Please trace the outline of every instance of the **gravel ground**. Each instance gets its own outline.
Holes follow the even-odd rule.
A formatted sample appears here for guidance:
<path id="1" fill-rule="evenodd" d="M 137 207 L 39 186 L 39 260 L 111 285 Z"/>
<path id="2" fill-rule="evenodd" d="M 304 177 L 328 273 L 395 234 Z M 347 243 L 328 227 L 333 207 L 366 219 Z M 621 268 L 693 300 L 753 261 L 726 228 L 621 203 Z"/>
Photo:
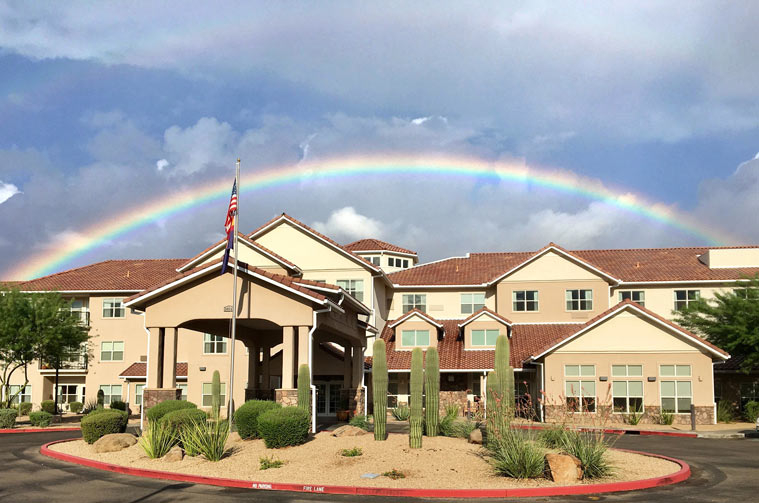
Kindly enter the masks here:
<path id="1" fill-rule="evenodd" d="M 119 452 L 96 454 L 91 446 L 80 440 L 54 445 L 53 450 L 73 455 L 125 466 L 200 475 L 265 482 L 412 488 L 497 488 L 551 486 L 554 482 L 543 479 L 519 481 L 495 475 L 479 446 L 468 443 L 464 440 L 442 437 L 424 437 L 422 449 L 408 449 L 408 435 L 390 434 L 385 442 L 375 442 L 371 434 L 355 437 L 332 437 L 328 431 L 316 435 L 303 445 L 284 449 L 266 449 L 262 440 L 241 441 L 235 433 L 228 443 L 232 453 L 217 463 L 208 462 L 201 458 L 186 457 L 180 462 L 171 463 L 147 458 L 139 444 Z M 607 457 L 615 468 L 615 476 L 596 480 L 591 483 L 644 479 L 676 472 L 680 466 L 666 460 L 612 450 Z M 362 474 L 387 472 L 394 468 L 406 474 L 406 479 L 393 480 L 383 476 L 373 479 L 360 478 Z M 259 459 L 265 456 L 285 461 L 285 465 L 277 469 L 259 470 Z M 340 455 L 341 449 L 361 448 L 364 455 L 348 458 Z"/>

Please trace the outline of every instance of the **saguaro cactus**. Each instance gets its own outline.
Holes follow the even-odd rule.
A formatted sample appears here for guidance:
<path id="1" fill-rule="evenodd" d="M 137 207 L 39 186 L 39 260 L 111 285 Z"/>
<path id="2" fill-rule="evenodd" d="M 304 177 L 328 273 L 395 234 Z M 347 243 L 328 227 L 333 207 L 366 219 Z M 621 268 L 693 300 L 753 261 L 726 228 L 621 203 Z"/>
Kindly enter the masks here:
<path id="1" fill-rule="evenodd" d="M 427 351 L 424 370 L 426 395 L 425 393 L 425 403 L 426 435 L 431 437 L 438 436 L 439 416 L 439 392 L 440 384 L 439 357 L 437 348 L 433 347 L 429 347 Z"/>
<path id="2" fill-rule="evenodd" d="M 372 381 L 374 412 L 374 436 L 376 441 L 384 441 L 386 437 L 387 405 L 388 379 L 388 375 L 386 359 L 386 346 L 385 341 L 381 339 L 377 339 L 373 345 L 372 377 Z"/>
<path id="3" fill-rule="evenodd" d="M 501 409 L 500 404 L 501 397 L 498 394 L 498 379 L 495 371 L 490 371 L 487 376 L 486 389 L 486 442 L 490 443 L 494 441 L 496 434 L 497 424 L 499 424 L 498 417 Z"/>
<path id="4" fill-rule="evenodd" d="M 507 335 L 500 334 L 496 340 L 495 367 L 497 382 L 497 392 L 501 401 L 503 414 L 513 414 L 514 402 L 514 373 L 513 369 L 510 365 L 510 343 Z"/>
<path id="5" fill-rule="evenodd" d="M 310 370 L 308 364 L 301 364 L 299 367 L 297 390 L 298 388 L 297 403 L 297 407 L 307 412 L 310 412 Z"/>
<path id="6" fill-rule="evenodd" d="M 411 364 L 410 387 L 411 396 L 410 397 L 410 427 L 409 444 L 410 448 L 422 448 L 422 437 L 423 407 L 422 400 L 424 380 L 423 359 L 424 356 L 421 348 L 417 347 L 412 350 Z"/>
<path id="7" fill-rule="evenodd" d="M 213 373 L 211 390 L 212 392 L 212 411 L 214 418 L 218 419 L 220 417 L 221 401 L 221 390 L 220 375 L 218 369 Z"/>
<path id="8" fill-rule="evenodd" d="M 97 405 L 100 409 L 104 407 L 104 391 L 100 388 L 97 393 Z"/>

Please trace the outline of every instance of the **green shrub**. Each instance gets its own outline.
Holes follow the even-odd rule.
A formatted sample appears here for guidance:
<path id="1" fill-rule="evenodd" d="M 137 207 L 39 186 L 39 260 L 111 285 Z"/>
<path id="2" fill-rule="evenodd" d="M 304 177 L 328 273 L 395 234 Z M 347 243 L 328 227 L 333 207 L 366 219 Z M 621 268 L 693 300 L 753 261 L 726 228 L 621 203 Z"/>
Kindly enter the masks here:
<path id="1" fill-rule="evenodd" d="M 118 400 L 113 400 L 110 405 L 110 409 L 120 410 L 123 411 L 127 411 L 127 405 L 124 401 Z"/>
<path id="2" fill-rule="evenodd" d="M 508 477 L 519 479 L 538 478 L 544 475 L 545 468 L 544 451 L 534 442 L 526 438 L 518 430 L 506 429 L 488 440 L 487 447 L 493 460 L 493 466 L 497 474 Z"/>
<path id="3" fill-rule="evenodd" d="M 81 413 L 86 415 L 97 409 L 103 407 L 99 407 L 98 402 L 94 400 L 89 400 L 84 403 Z"/>
<path id="4" fill-rule="evenodd" d="M 82 419 L 81 424 L 82 438 L 90 445 L 106 434 L 117 433 L 123 433 L 126 429 L 128 418 L 127 412 L 116 410 L 96 409 Z"/>
<path id="5" fill-rule="evenodd" d="M 47 412 L 51 414 L 55 414 L 55 402 L 52 400 L 46 400 L 42 402 L 41 402 L 40 406 L 41 410 Z"/>
<path id="6" fill-rule="evenodd" d="M 439 422 L 439 431 L 441 435 L 454 438 L 468 438 L 472 431 L 478 428 L 475 422 L 462 418 L 455 418 L 451 416 L 446 416 Z"/>
<path id="7" fill-rule="evenodd" d="M 445 405 L 445 416 L 443 417 L 448 417 L 455 418 L 459 416 L 460 408 L 458 404 L 452 403 L 450 403 Z"/>
<path id="8" fill-rule="evenodd" d="M 20 414 L 14 409 L 0 409 L 0 428 L 7 429 L 11 428 L 15 425 L 16 417 Z"/>
<path id="9" fill-rule="evenodd" d="M 404 473 L 398 470 L 394 469 L 391 470 L 383 473 L 382 472 L 382 476 L 384 476 L 394 480 L 401 479 L 405 478 L 406 477 Z"/>
<path id="10" fill-rule="evenodd" d="M 638 425 L 643 417 L 643 412 L 633 410 L 629 413 L 628 413 L 623 416 L 625 422 L 631 425 Z"/>
<path id="11" fill-rule="evenodd" d="M 744 408 L 744 412 L 747 420 L 752 423 L 756 422 L 757 418 L 759 418 L 759 402 L 753 401 L 749 401 Z"/>
<path id="12" fill-rule="evenodd" d="M 76 414 L 80 413 L 83 409 L 84 405 L 80 402 L 76 401 L 75 402 L 71 402 L 69 405 L 70 411 L 75 414 Z"/>
<path id="13" fill-rule="evenodd" d="M 356 415 L 350 419 L 349 424 L 350 425 L 363 429 L 365 431 L 370 431 L 370 424 L 369 420 L 370 416 L 369 417 L 362 415 Z"/>
<path id="14" fill-rule="evenodd" d="M 278 468 L 284 465 L 284 461 L 275 458 L 273 456 L 269 457 L 259 457 L 260 466 L 260 470 L 266 470 L 272 468 Z"/>
<path id="15" fill-rule="evenodd" d="M 49 426 L 51 424 L 53 415 L 46 411 L 38 411 L 30 413 L 30 423 L 32 426 L 45 427 Z"/>
<path id="16" fill-rule="evenodd" d="M 178 437 L 182 429 L 188 428 L 195 422 L 205 421 L 207 419 L 207 415 L 203 410 L 190 408 L 188 409 L 181 409 L 173 411 L 167 413 L 157 422 L 163 425 L 175 435 Z"/>
<path id="17" fill-rule="evenodd" d="M 717 421 L 724 423 L 732 423 L 735 419 L 735 407 L 729 402 L 725 400 L 720 400 L 717 405 Z"/>
<path id="18" fill-rule="evenodd" d="M 258 438 L 258 419 L 261 414 L 269 410 L 282 408 L 280 404 L 272 401 L 258 400 L 249 400 L 243 404 L 240 408 L 235 411 L 234 416 L 234 421 L 236 425 L 238 433 L 242 439 L 254 438 Z"/>
<path id="19" fill-rule="evenodd" d="M 229 435 L 230 430 L 228 421 L 219 419 L 213 420 L 208 420 L 204 419 L 200 421 L 193 421 L 192 424 L 180 431 L 180 440 L 185 448 L 185 452 L 192 456 L 197 455 L 202 455 L 209 461 L 217 462 L 227 453 L 226 445 Z"/>
<path id="20" fill-rule="evenodd" d="M 155 459 L 160 458 L 167 454 L 178 442 L 178 438 L 174 433 L 174 429 L 167 423 L 162 420 L 149 422 L 147 430 L 143 434 L 139 441 L 139 443 L 149 458 Z"/>
<path id="21" fill-rule="evenodd" d="M 166 413 L 182 409 L 193 409 L 198 407 L 194 403 L 184 400 L 168 400 L 151 407 L 147 412 L 148 421 L 159 421 Z"/>
<path id="22" fill-rule="evenodd" d="M 394 418 L 399 421 L 408 421 L 410 414 L 410 408 L 405 405 L 401 405 L 397 407 L 390 410 Z"/>
<path id="23" fill-rule="evenodd" d="M 675 413 L 662 411 L 659 416 L 659 423 L 663 425 L 672 425 L 674 420 L 674 414 Z"/>
<path id="24" fill-rule="evenodd" d="M 303 443 L 307 440 L 310 427 L 309 414 L 305 411 L 296 407 L 283 407 L 285 408 L 272 409 L 261 414 L 258 419 L 258 430 L 260 437 L 264 439 L 267 448 L 278 448 L 289 446 L 299 445 Z"/>
<path id="25" fill-rule="evenodd" d="M 574 456 L 579 459 L 582 465 L 583 473 L 583 478 L 597 478 L 612 474 L 612 468 L 605 458 L 605 454 L 610 446 L 603 434 L 599 433 L 584 433 L 574 430 L 568 430 L 563 438 L 561 447 L 565 452 Z"/>
<path id="26" fill-rule="evenodd" d="M 19 404 L 18 409 L 18 416 L 28 416 L 33 408 L 33 404 L 29 402 L 23 402 Z"/>
<path id="27" fill-rule="evenodd" d="M 360 456 L 363 454 L 363 450 L 359 447 L 354 447 L 350 449 L 342 449 L 341 452 L 341 456 L 346 457 L 355 457 Z"/>
<path id="28" fill-rule="evenodd" d="M 540 443 L 546 447 L 553 449 L 560 449 L 568 432 L 564 424 L 557 424 L 540 430 L 537 436 Z"/>

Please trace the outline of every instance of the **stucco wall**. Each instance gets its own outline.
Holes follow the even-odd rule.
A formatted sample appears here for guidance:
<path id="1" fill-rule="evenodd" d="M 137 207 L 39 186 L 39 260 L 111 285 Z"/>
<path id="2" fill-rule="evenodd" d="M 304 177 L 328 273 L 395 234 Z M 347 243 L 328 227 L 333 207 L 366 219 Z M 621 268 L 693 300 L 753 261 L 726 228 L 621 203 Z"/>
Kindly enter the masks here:
<path id="1" fill-rule="evenodd" d="M 461 313 L 461 293 L 485 293 L 485 306 L 493 310 L 496 308 L 495 293 L 495 288 L 485 289 L 470 289 L 458 288 L 444 289 L 436 288 L 434 289 L 394 290 L 392 297 L 392 303 L 388 319 L 397 319 L 403 315 L 403 294 L 422 294 L 426 295 L 426 312 L 435 318 L 465 318 L 473 313 Z"/>

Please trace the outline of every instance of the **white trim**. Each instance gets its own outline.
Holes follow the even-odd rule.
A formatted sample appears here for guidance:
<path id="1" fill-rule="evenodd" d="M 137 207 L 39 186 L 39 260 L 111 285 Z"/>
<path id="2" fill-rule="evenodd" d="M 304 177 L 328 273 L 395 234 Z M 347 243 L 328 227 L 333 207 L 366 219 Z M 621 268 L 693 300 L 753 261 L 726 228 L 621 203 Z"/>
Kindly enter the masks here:
<path id="1" fill-rule="evenodd" d="M 711 284 L 734 283 L 745 282 L 745 279 L 740 278 L 738 279 L 712 280 L 675 280 L 653 281 L 629 281 L 631 282 L 622 281 L 617 285 L 614 286 L 614 288 L 632 285 L 666 285 L 689 284 Z"/>
<path id="2" fill-rule="evenodd" d="M 527 360 L 534 361 L 542 357 L 592 329 L 599 324 L 616 315 L 624 309 L 633 309 L 655 323 L 663 327 L 674 331 L 722 359 L 727 360 L 731 355 L 725 355 L 719 352 L 675 327 L 668 324 L 649 314 L 634 303 L 624 304 L 623 305 L 579 331 L 560 341 L 556 344 L 538 355 L 530 356 Z"/>
<path id="3" fill-rule="evenodd" d="M 392 283 L 395 289 L 420 289 L 425 288 L 429 289 L 446 288 L 458 288 L 477 289 L 488 288 L 490 285 L 486 283 L 478 284 L 466 284 L 436 285 L 404 285 Z M 406 271 L 412 268 L 404 269 L 402 270 Z M 397 271 L 391 274 L 395 274 L 401 271 Z"/>
<path id="4" fill-rule="evenodd" d="M 302 274 L 302 270 L 297 266 L 286 262 L 263 249 L 254 241 L 249 239 L 243 235 L 241 235 L 237 238 L 240 239 L 252 248 L 253 248 L 273 261 L 283 266 L 288 269 Z M 191 268 L 192 265 L 202 261 L 209 256 L 215 253 L 225 246 L 227 240 L 225 239 L 212 247 L 206 252 L 192 259 L 175 270 L 178 272 L 182 272 Z"/>
<path id="5" fill-rule="evenodd" d="M 494 316 L 492 312 L 482 310 L 480 313 L 475 316 L 465 319 L 463 323 L 457 325 L 461 328 L 474 321 L 480 317 L 484 315 L 490 316 L 493 320 L 505 325 L 509 327 L 513 326 L 514 323 L 508 321 L 497 314 Z"/>
<path id="6" fill-rule="evenodd" d="M 430 317 L 425 314 L 418 311 L 410 311 L 393 323 L 388 326 L 391 328 L 393 328 L 413 316 L 418 316 L 438 328 L 443 328 L 443 325 L 435 321 Z"/>
<path id="7" fill-rule="evenodd" d="M 514 322 L 512 326 L 525 325 L 573 325 L 571 324 L 582 325 L 588 322 L 581 321 L 577 322 L 566 321 L 568 322 Z"/>
<path id="8" fill-rule="evenodd" d="M 386 254 L 396 254 L 405 256 L 418 258 L 418 254 L 416 253 L 401 252 L 390 250 L 348 250 L 357 255 L 368 254 L 370 253 L 383 255 Z"/>

